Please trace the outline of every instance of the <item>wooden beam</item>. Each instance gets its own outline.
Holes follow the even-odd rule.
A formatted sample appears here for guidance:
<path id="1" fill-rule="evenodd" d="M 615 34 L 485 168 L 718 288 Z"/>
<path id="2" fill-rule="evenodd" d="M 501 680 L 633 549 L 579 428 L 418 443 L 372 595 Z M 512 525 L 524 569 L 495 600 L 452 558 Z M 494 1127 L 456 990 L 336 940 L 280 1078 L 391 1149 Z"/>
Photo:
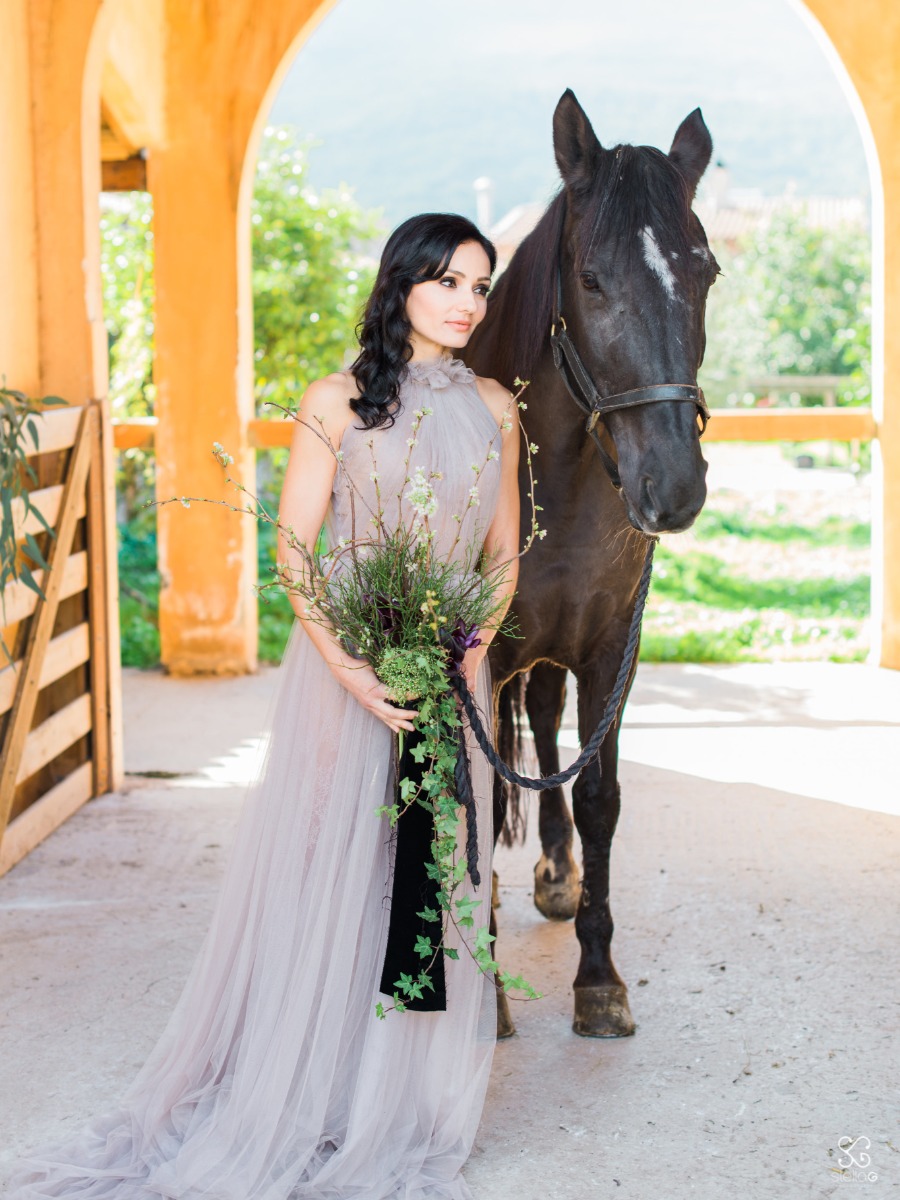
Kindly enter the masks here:
<path id="1" fill-rule="evenodd" d="M 870 408 L 826 408 L 818 406 L 798 409 L 712 409 L 709 427 L 704 435 L 704 441 L 749 441 L 753 442 L 834 440 L 839 441 L 870 441 L 877 437 L 878 429 Z M 247 423 L 248 443 L 252 448 L 262 450 L 290 446 L 294 423 L 291 419 L 268 420 L 256 418 Z M 113 421 L 114 449 L 151 448 L 154 444 L 157 419 L 152 417 Z"/>
<path id="2" fill-rule="evenodd" d="M 817 407 L 794 409 L 713 409 L 708 427 L 704 435 L 704 441 L 750 441 L 754 442 L 791 441 L 795 442 L 824 440 L 847 441 L 868 441 L 877 437 L 877 427 L 870 409 L 858 408 L 827 408 Z"/>
<path id="3" fill-rule="evenodd" d="M 288 418 L 280 418 L 276 420 L 253 419 L 248 423 L 248 438 L 250 446 L 256 449 L 267 449 L 279 447 L 289 447 L 291 442 L 296 422 Z"/>
<path id="4" fill-rule="evenodd" d="M 107 689 L 109 749 L 107 786 L 109 790 L 119 790 L 124 782 L 124 755 L 119 596 L 119 584 L 117 546 L 115 459 L 110 401 L 107 398 L 97 403 L 99 437 L 98 480 L 102 493 L 102 511 L 100 518 L 105 546 L 102 556 L 105 567 L 105 595 L 107 650 Z"/>
<path id="5" fill-rule="evenodd" d="M 85 692 L 43 721 L 39 726 L 28 733 L 18 767 L 16 785 L 20 784 L 67 749 L 74 743 L 91 731 L 91 696 Z"/>
<path id="6" fill-rule="evenodd" d="M 87 509 L 86 542 L 89 577 L 88 595 L 91 675 L 90 680 L 91 726 L 93 733 L 91 752 L 94 771 L 94 794 L 101 795 L 110 788 L 110 637 L 111 627 L 107 579 L 110 572 L 116 577 L 117 572 L 115 539 L 109 547 L 106 540 L 101 414 L 99 405 L 95 405 L 94 420 L 89 431 L 91 450 L 86 492 Z M 114 650 L 119 655 L 118 640 L 114 640 Z M 118 606 L 112 616 L 118 621 Z"/>
<path id="7" fill-rule="evenodd" d="M 20 580 L 8 585 L 4 593 L 7 628 L 31 615 L 40 601 L 38 596 Z M 63 600 L 87 588 L 87 553 L 83 550 L 69 556 L 65 566 L 58 599 Z M 34 577 L 45 592 L 45 571 L 33 571 Z M 0 616 L 5 611 L 0 607 Z"/>
<path id="8" fill-rule="evenodd" d="M 92 774 L 90 762 L 84 762 L 21 813 L 8 825 L 0 847 L 0 877 L 4 874 L 65 821 L 92 796 Z"/>
<path id="9" fill-rule="evenodd" d="M 154 417 L 115 419 L 112 423 L 113 441 L 114 449 L 118 451 L 136 448 L 149 449 L 155 445 L 155 434 L 158 423 L 158 418 Z"/>
<path id="10" fill-rule="evenodd" d="M 64 485 L 59 484 L 33 490 L 28 494 L 31 503 L 44 517 L 51 526 L 56 526 Z M 31 511 L 25 518 L 25 503 L 23 497 L 14 497 L 11 504 L 16 541 L 22 541 L 27 533 L 37 534 L 45 532 L 44 526 L 36 515 Z M 78 518 L 84 516 L 86 509 L 86 499 L 81 495 L 78 499 Z"/>
<path id="11" fill-rule="evenodd" d="M 101 190 L 105 192 L 147 191 L 147 168 L 146 159 L 142 151 L 127 158 L 101 162 L 102 176 Z"/>
<path id="12" fill-rule="evenodd" d="M 39 685 L 39 691 L 89 659 L 89 628 L 87 622 L 83 622 L 54 638 L 49 644 L 41 666 Z M 0 716 L 9 711 L 14 701 L 17 684 L 23 664 L 20 658 L 12 665 L 0 670 Z"/>
<path id="13" fill-rule="evenodd" d="M 38 441 L 33 450 L 27 448 L 28 455 L 41 454 L 70 448 L 74 442 L 84 409 L 83 405 L 74 406 L 67 405 L 58 407 L 48 407 L 33 417 L 38 433 Z"/>

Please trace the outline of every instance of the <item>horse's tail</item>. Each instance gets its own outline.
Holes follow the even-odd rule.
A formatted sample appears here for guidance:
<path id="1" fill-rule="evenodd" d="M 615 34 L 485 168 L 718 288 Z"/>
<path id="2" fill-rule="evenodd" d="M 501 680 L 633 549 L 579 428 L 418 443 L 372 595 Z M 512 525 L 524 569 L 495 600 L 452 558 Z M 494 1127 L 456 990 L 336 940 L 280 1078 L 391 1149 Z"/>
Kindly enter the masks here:
<path id="1" fill-rule="evenodd" d="M 499 689 L 495 719 L 496 747 L 501 759 L 520 774 L 528 775 L 534 753 L 527 754 L 523 732 L 527 723 L 525 696 L 528 673 L 522 672 L 507 680 Z M 511 847 L 517 839 L 524 844 L 528 812 L 527 797 L 520 786 L 500 778 L 500 798 L 505 817 L 500 836 L 501 843 Z"/>

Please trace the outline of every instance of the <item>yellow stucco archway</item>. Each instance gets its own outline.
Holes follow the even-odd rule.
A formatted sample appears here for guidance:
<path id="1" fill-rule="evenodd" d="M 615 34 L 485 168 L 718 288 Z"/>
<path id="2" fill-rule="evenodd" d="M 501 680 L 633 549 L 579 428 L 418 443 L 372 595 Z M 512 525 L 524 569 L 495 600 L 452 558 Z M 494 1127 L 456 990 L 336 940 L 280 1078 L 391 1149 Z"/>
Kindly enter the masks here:
<path id="1" fill-rule="evenodd" d="M 35 394 L 56 392 L 77 403 L 106 391 L 106 349 L 99 295 L 97 196 L 100 188 L 101 127 L 119 157 L 146 150 L 146 180 L 154 199 L 156 248 L 158 425 L 156 439 L 159 496 L 225 494 L 209 448 L 217 438 L 235 454 L 235 468 L 252 488 L 253 457 L 246 431 L 253 414 L 248 209 L 258 134 L 270 101 L 295 53 L 334 0 L 204 0 L 10 0 L 0 8 L 0 33 L 8 66 L 0 81 L 0 173 L 20 186 L 0 190 L 0 254 L 15 285 L 0 298 L 0 368 L 10 385 Z M 900 316 L 900 18 L 892 0 L 876 0 L 849 10 L 842 0 L 806 0 L 805 10 L 843 68 L 859 103 L 863 136 L 874 150 L 874 239 L 877 253 L 874 381 L 880 464 L 875 537 L 877 662 L 900 669 L 900 408 L 900 346 L 883 338 Z M 160 615 L 163 661 L 173 673 L 242 672 L 256 666 L 255 526 L 224 509 L 196 505 L 189 515 L 174 506 L 159 509 L 159 551 L 163 586 Z"/>
<path id="2" fill-rule="evenodd" d="M 785 0 L 801 14 L 832 65 L 856 119 L 865 148 L 869 169 L 872 200 L 873 280 L 872 366 L 873 410 L 879 434 L 874 446 L 872 662 L 900 670 L 900 565 L 896 560 L 900 545 L 900 345 L 886 346 L 885 335 L 889 312 L 900 317 L 900 271 L 891 268 L 900 266 L 900 11 L 890 5 L 890 0 L 876 0 L 862 16 L 837 0 Z M 249 205 L 259 132 L 285 74 L 314 26 L 338 0 L 331 0 L 318 6 L 290 45 L 263 96 L 254 134 L 248 141 L 242 176 L 242 207 Z M 247 336 L 252 336 L 252 321 L 245 318 L 250 309 L 241 306 Z M 886 214 L 891 214 L 891 227 L 886 225 Z"/>

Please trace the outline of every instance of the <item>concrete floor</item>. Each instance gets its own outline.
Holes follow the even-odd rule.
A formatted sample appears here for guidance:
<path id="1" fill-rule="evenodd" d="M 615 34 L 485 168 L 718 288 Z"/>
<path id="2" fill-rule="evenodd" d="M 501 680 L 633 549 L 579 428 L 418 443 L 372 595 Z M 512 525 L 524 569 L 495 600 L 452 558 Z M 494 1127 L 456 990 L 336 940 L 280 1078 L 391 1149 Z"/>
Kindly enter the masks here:
<path id="1" fill-rule="evenodd" d="M 654 1200 L 834 1196 L 854 1182 L 872 1195 L 898 1188 L 897 940 L 900 676 L 857 665 L 643 666 L 630 702 L 622 742 L 623 811 L 615 842 L 612 885 L 616 964 L 629 985 L 637 1035 L 623 1040 L 585 1040 L 571 1033 L 571 984 L 578 956 L 572 925 L 546 923 L 531 904 L 532 867 L 539 854 L 533 828 L 526 847 L 497 851 L 502 900 L 499 957 L 546 993 L 541 1001 L 513 1005 L 519 1034 L 497 1047 L 488 1105 L 466 1174 L 477 1200 L 578 1200 L 609 1196 Z M 242 796 L 265 725 L 274 669 L 243 679 L 177 681 L 156 672 L 125 671 L 126 788 L 89 804 L 0 882 L 0 1008 L 4 1037 L 0 1171 L 34 1143 L 58 1136 L 112 1103 L 140 1067 L 175 1001 L 207 923 Z M 868 1139 L 869 1165 L 841 1173 L 841 1138 Z M 575 745 L 571 704 L 560 740 L 569 762 Z M 851 1153 L 861 1162 L 864 1140 Z"/>

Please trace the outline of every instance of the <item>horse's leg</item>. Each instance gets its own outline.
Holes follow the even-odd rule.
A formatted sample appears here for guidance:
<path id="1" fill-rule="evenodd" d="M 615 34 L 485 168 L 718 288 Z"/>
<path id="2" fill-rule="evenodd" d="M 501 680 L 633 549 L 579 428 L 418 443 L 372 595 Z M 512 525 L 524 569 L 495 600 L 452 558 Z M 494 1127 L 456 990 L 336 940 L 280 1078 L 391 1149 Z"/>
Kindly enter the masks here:
<path id="1" fill-rule="evenodd" d="M 572 854 L 573 824 L 562 786 L 539 792 L 539 829 L 542 847 L 542 854 L 534 869 L 534 904 L 546 918 L 561 920 L 571 919 L 575 914 L 580 896 L 579 871 Z M 566 669 L 544 660 L 531 669 L 525 693 L 525 704 L 530 726 L 534 734 L 536 751 L 541 776 L 547 776 L 559 772 L 559 758 L 557 739 L 566 697 Z"/>
<path id="2" fill-rule="evenodd" d="M 573 808 L 575 823 L 581 839 L 584 866 L 581 898 L 575 918 L 575 928 L 582 952 L 574 984 L 574 1032 L 584 1036 L 607 1037 L 632 1035 L 636 1027 L 629 1008 L 627 988 L 612 962 L 611 945 L 614 926 L 609 903 L 609 871 L 611 846 L 620 810 L 620 791 L 617 779 L 618 753 L 618 720 L 607 735 L 600 752 L 600 770 L 595 759 L 580 773 L 573 786 Z M 583 745 L 600 721 L 609 686 L 609 672 L 598 666 L 578 676 L 579 732 Z"/>

